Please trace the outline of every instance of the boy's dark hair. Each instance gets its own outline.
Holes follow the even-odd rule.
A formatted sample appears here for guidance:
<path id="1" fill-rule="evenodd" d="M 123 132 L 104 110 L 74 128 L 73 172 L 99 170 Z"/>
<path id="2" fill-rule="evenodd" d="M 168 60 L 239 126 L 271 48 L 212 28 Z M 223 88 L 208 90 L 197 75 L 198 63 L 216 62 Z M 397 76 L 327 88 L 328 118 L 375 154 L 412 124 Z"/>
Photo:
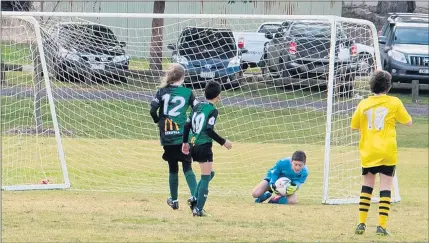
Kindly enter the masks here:
<path id="1" fill-rule="evenodd" d="M 306 163 L 306 155 L 303 151 L 299 150 L 297 151 L 295 151 L 292 156 L 292 160 L 300 161 L 304 163 Z"/>
<path id="2" fill-rule="evenodd" d="M 221 87 L 219 83 L 215 81 L 210 81 L 206 84 L 205 91 L 205 98 L 209 100 L 216 98 L 221 92 Z"/>
<path id="3" fill-rule="evenodd" d="M 381 70 L 376 70 L 378 71 L 375 71 L 371 78 L 370 83 L 370 88 L 372 93 L 377 94 L 382 93 L 386 93 L 390 90 L 391 86 L 391 81 L 392 77 L 391 74 L 385 71 Z"/>

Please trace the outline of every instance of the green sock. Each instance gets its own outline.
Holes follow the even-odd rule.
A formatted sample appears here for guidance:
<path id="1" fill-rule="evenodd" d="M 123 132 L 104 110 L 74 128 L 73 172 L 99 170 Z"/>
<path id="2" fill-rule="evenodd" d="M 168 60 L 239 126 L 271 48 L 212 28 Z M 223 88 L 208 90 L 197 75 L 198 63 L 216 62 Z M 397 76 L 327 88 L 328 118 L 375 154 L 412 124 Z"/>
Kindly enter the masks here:
<path id="1" fill-rule="evenodd" d="M 198 192 L 197 204 L 197 208 L 200 210 L 202 210 L 204 206 L 207 199 L 208 193 L 208 186 L 211 179 L 211 175 L 201 175 L 200 186 Z"/>
<path id="2" fill-rule="evenodd" d="M 194 196 L 197 186 L 196 177 L 193 171 L 194 170 L 189 170 L 184 173 L 187 183 L 187 184 L 192 195 L 193 196 Z"/>
<path id="3" fill-rule="evenodd" d="M 198 184 L 195 190 L 194 191 L 193 196 L 197 199 L 198 199 L 199 191 L 199 189 L 201 185 L 201 179 L 198 183 Z"/>
<path id="4" fill-rule="evenodd" d="M 200 180 L 197 186 L 193 196 L 197 199 L 198 199 L 199 189 L 201 184 L 201 180 Z M 210 180 L 212 180 L 215 175 L 215 171 L 211 171 Z"/>
<path id="5" fill-rule="evenodd" d="M 177 200 L 178 196 L 178 173 L 169 173 L 169 181 L 170 193 L 172 200 Z"/>

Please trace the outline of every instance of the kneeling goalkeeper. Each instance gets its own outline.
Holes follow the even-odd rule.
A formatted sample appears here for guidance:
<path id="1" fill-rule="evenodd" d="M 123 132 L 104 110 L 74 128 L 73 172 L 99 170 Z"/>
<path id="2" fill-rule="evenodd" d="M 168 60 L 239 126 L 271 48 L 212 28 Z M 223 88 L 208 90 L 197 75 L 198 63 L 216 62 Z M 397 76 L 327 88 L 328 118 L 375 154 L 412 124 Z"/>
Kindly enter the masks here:
<path id="1" fill-rule="evenodd" d="M 297 196 L 295 192 L 297 191 L 301 184 L 305 183 L 308 176 L 309 172 L 308 168 L 306 164 L 306 154 L 302 151 L 295 151 L 292 157 L 288 157 L 278 160 L 274 167 L 268 170 L 266 177 L 253 189 L 252 194 L 253 197 L 256 198 L 255 203 L 261 203 L 265 201 L 269 198 L 271 198 L 273 192 L 277 195 L 271 199 L 270 199 L 269 203 L 286 204 L 297 204 Z M 286 192 L 286 196 L 281 196 L 276 189 L 275 182 L 281 177 L 286 177 L 291 180 L 291 184 L 287 187 Z"/>

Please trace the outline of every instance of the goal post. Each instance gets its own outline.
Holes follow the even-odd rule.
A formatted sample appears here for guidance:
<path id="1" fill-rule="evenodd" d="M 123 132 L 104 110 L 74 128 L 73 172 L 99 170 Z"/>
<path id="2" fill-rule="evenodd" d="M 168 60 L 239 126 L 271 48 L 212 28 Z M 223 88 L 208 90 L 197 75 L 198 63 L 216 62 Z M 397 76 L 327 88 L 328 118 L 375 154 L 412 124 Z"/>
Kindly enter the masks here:
<path id="1" fill-rule="evenodd" d="M 3 185 L 15 190 L 16 186 L 28 183 L 27 189 L 40 189 L 61 185 L 71 190 L 98 191 L 157 192 L 168 186 L 166 163 L 161 159 L 162 148 L 159 144 L 158 131 L 149 114 L 149 104 L 156 92 L 161 76 L 170 63 L 180 63 L 186 70 L 185 85 L 193 89 L 199 100 L 205 99 L 202 88 L 208 80 L 217 80 L 224 89 L 218 107 L 220 115 L 216 127 L 220 134 L 234 142 L 234 150 L 226 152 L 214 145 L 216 167 L 219 172 L 211 190 L 212 194 L 250 196 L 250 189 L 259 182 L 278 159 L 292 154 L 296 150 L 303 150 L 307 153 L 310 176 L 300 191 L 300 199 L 327 204 L 357 203 L 361 182 L 358 148 L 359 134 L 350 130 L 351 115 L 360 100 L 369 95 L 368 79 L 372 72 L 381 66 L 377 32 L 374 25 L 368 21 L 331 16 L 271 15 L 161 14 L 59 12 L 2 12 L 2 19 L 24 19 L 33 26 L 32 34 L 40 57 L 41 68 L 30 74 L 23 71 L 6 72 L 6 80 L 2 88 L 2 135 L 7 138 L 2 143 Z M 8 62 L 22 64 L 25 55 L 31 56 L 26 50 L 28 45 L 17 40 L 2 40 L 2 47 L 9 48 L 2 55 Z M 39 105 L 32 105 L 36 99 L 29 89 L 34 89 L 36 76 L 43 77 L 44 98 Z M 48 128 L 44 134 L 15 132 L 28 129 L 38 116 Z M 164 25 L 159 29 L 152 29 L 153 18 L 164 18 Z M 394 199 L 400 200 L 397 178 L 395 177 Z M 40 178 L 54 176 L 51 183 L 40 185 Z M 28 110 L 39 108 L 42 115 L 29 115 Z M 187 192 L 187 188 L 181 184 L 181 191 Z"/>
<path id="2" fill-rule="evenodd" d="M 8 121 L 2 122 L 2 171 L 2 190 L 32 190 L 55 189 L 65 189 L 70 187 L 69 177 L 59 128 L 55 110 L 55 106 L 51 88 L 42 40 L 42 36 L 39 23 L 33 16 L 2 16 L 2 33 L 7 32 L 10 36 L 2 35 L 2 47 L 3 53 L 13 50 L 18 50 L 10 46 L 14 43 L 12 35 L 17 35 L 17 38 L 26 43 L 29 49 L 34 49 L 20 57 L 30 62 L 23 65 L 16 64 L 23 72 L 27 71 L 32 72 L 32 80 L 25 81 L 32 81 L 33 89 L 33 118 L 35 122 L 35 126 L 25 127 L 12 127 L 7 131 L 4 130 L 8 127 Z M 3 143 L 3 141 L 14 140 L 18 140 L 20 144 L 22 139 L 26 140 L 26 134 L 34 134 L 38 137 L 43 137 L 49 130 L 44 129 L 40 113 L 41 88 L 43 79 L 46 96 L 49 109 L 49 113 L 52 123 L 57 155 L 58 156 L 55 164 L 59 165 L 55 174 L 56 178 L 52 181 L 44 176 L 38 179 L 40 184 L 35 184 L 36 180 L 32 176 L 25 173 L 16 173 L 16 169 L 38 170 L 35 165 L 24 159 L 23 164 L 23 168 L 10 168 L 16 161 L 7 159 L 11 155 L 7 153 L 10 148 L 8 142 Z M 37 156 L 40 156 L 40 168 L 50 169 L 53 166 L 49 162 L 45 164 L 42 151 L 37 151 Z M 2 100 L 2 121 L 5 114 L 10 108 L 14 109 L 15 107 L 6 107 L 8 104 L 8 97 Z M 20 153 L 32 153 L 25 148 L 22 148 Z M 42 169 L 35 174 L 40 174 L 47 175 Z M 4 132 L 15 135 L 9 136 L 4 136 Z M 6 62 L 10 60 L 1 58 L 1 62 Z M 24 141 L 21 146 L 26 147 L 26 142 Z M 14 175 L 9 178 L 9 171 Z M 29 70 L 22 66 L 30 66 Z M 15 160 L 21 160 L 18 155 Z M 6 28 L 12 28 L 8 32 Z M 12 94 L 12 99 L 16 98 Z M 1 82 L 7 82 L 5 79 Z M 43 141 L 37 141 L 43 144 Z M 15 94 L 19 95 L 19 91 Z M 9 180 L 12 181 L 9 185 Z"/>

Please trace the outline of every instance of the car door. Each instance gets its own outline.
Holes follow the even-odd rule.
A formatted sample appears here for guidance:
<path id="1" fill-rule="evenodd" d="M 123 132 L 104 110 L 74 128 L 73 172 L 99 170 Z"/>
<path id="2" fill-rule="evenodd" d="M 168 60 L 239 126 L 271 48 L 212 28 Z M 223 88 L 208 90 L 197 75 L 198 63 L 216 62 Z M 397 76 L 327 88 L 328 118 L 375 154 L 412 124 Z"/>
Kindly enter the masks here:
<path id="1" fill-rule="evenodd" d="M 388 26 L 385 32 L 386 42 L 385 44 L 379 43 L 380 52 L 381 60 L 384 69 L 384 65 L 386 58 L 387 60 L 387 51 L 386 47 L 388 47 L 391 45 L 393 38 L 392 38 L 394 31 L 394 25 L 388 25 Z"/>

